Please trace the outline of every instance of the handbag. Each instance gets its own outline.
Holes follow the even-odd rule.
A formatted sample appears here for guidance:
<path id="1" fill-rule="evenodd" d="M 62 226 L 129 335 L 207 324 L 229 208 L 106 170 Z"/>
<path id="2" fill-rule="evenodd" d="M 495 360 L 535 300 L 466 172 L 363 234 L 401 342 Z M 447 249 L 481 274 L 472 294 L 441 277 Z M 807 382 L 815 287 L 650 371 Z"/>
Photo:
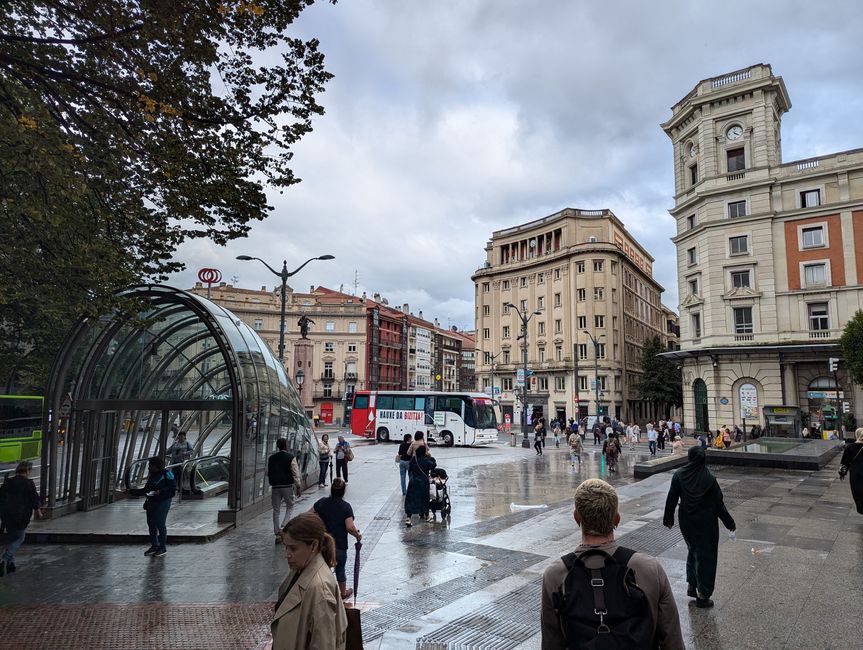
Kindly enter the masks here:
<path id="1" fill-rule="evenodd" d="M 354 459 L 354 454 L 350 446 L 349 446 L 345 448 L 345 456 L 346 460 L 350 462 Z"/>
<path id="2" fill-rule="evenodd" d="M 345 607 L 345 613 L 347 618 L 346 639 L 346 650 L 363 650 L 363 642 L 361 624 L 361 613 L 359 609 Z"/>
<path id="3" fill-rule="evenodd" d="M 854 463 L 863 451 L 863 446 L 861 448 L 850 462 L 848 466 L 840 465 L 839 472 L 839 476 L 842 481 L 849 470 L 850 466 Z"/>

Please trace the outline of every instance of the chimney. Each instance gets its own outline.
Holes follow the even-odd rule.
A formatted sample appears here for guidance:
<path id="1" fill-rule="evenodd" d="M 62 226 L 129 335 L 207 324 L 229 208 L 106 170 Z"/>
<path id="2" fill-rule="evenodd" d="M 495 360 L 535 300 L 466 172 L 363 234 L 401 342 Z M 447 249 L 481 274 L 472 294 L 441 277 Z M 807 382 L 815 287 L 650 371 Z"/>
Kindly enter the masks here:
<path id="1" fill-rule="evenodd" d="M 310 289 L 309 291 L 310 293 L 314 293 L 315 288 L 314 285 L 310 285 Z"/>
<path id="2" fill-rule="evenodd" d="M 367 293 L 364 291 L 362 295 L 362 300 L 364 303 L 367 298 Z"/>
<path id="3" fill-rule="evenodd" d="M 421 309 L 418 314 L 418 318 L 421 319 L 423 319 L 423 312 Z"/>
<path id="4" fill-rule="evenodd" d="M 403 312 L 407 314 L 410 313 L 409 305 L 408 303 L 404 303 L 402 309 Z"/>
<path id="5" fill-rule="evenodd" d="M 381 295 L 377 292 L 373 294 L 373 300 L 376 302 L 380 302 L 381 300 Z"/>
<path id="6" fill-rule="evenodd" d="M 266 291 L 266 287 L 265 285 L 261 287 L 261 291 L 264 292 Z"/>

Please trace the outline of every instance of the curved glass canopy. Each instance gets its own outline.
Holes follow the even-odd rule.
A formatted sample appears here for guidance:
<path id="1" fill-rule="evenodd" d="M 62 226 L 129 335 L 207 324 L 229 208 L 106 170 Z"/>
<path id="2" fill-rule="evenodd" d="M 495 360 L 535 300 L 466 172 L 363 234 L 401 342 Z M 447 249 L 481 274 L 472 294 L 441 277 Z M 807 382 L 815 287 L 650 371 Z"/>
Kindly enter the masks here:
<path id="1" fill-rule="evenodd" d="M 46 402 L 46 443 L 43 447 L 42 489 L 51 507 L 70 510 L 96 507 L 112 501 L 119 493 L 125 472 L 140 459 L 160 454 L 177 467 L 190 457 L 229 456 L 228 510 L 238 511 L 262 500 L 267 492 L 266 463 L 279 437 L 287 438 L 289 448 L 296 456 L 306 483 L 316 479 L 317 442 L 298 395 L 278 360 L 255 332 L 227 309 L 198 296 L 175 288 L 160 285 L 135 287 L 120 294 L 144 305 L 135 319 L 111 315 L 95 319 L 82 319 L 73 326 L 55 362 Z M 192 451 L 179 453 L 171 447 L 180 431 L 186 432 Z"/>

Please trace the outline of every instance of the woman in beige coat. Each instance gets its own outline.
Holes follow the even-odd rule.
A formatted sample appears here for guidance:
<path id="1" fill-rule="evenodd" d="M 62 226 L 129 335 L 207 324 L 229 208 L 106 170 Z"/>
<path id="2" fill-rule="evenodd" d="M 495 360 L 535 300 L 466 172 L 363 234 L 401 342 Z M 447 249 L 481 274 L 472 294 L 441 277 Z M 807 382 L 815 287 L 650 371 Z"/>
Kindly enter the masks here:
<path id="1" fill-rule="evenodd" d="M 282 529 L 283 539 L 290 570 L 279 589 L 279 599 L 276 605 L 275 617 L 272 623 L 273 650 L 345 650 L 347 619 L 332 568 L 336 563 L 335 542 L 327 532 L 321 519 L 313 513 L 305 513 L 290 520 Z"/>

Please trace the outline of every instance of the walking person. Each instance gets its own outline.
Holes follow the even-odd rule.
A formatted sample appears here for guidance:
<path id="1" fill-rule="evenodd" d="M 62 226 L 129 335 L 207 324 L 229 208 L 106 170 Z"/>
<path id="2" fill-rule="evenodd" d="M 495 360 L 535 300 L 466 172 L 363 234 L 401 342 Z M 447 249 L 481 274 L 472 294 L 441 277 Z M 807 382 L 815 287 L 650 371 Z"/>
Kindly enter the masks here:
<path id="1" fill-rule="evenodd" d="M 412 515 L 417 515 L 432 522 L 433 517 L 429 515 L 430 487 L 429 472 L 436 467 L 436 461 L 428 454 L 425 446 L 416 447 L 415 453 L 410 463 L 409 474 L 410 478 L 405 499 L 406 527 L 412 527 Z"/>
<path id="2" fill-rule="evenodd" d="M 415 454 L 416 449 L 419 447 L 425 447 L 427 455 L 430 454 L 430 450 L 428 444 L 422 431 L 418 431 L 414 433 L 413 441 L 408 450 L 408 456 L 412 458 Z"/>
<path id="3" fill-rule="evenodd" d="M 276 545 L 283 542 L 281 532 L 286 522 L 290 520 L 294 503 L 294 495 L 301 496 L 301 477 L 298 464 L 294 455 L 287 451 L 287 439 L 280 438 L 276 441 L 277 451 L 268 458 L 267 473 L 272 492 L 271 497 L 273 527 Z M 280 516 L 281 508 L 283 501 L 286 506 L 285 516 L 280 527 Z"/>
<path id="4" fill-rule="evenodd" d="M 341 596 L 344 601 L 353 594 L 353 590 L 347 587 L 347 582 L 345 569 L 347 560 L 348 546 L 348 534 L 354 537 L 358 543 L 362 537 L 355 525 L 352 507 L 344 498 L 346 485 L 343 480 L 336 478 L 332 483 L 330 496 L 320 499 L 314 505 L 311 511 L 318 515 L 324 523 L 327 531 L 335 540 L 336 560 L 335 573 Z"/>
<path id="5" fill-rule="evenodd" d="M 596 445 L 601 441 L 601 425 L 598 418 L 593 427 L 592 431 L 594 440 L 593 444 Z"/>
<path id="6" fill-rule="evenodd" d="M 407 493 L 407 477 L 410 465 L 411 456 L 409 453 L 413 437 L 409 434 L 405 434 L 396 455 L 396 461 L 399 466 L 401 489 L 404 497 Z"/>
<path id="7" fill-rule="evenodd" d="M 863 428 L 857 428 L 855 434 L 856 441 L 846 445 L 842 457 L 839 472 L 840 480 L 844 480 L 845 476 L 850 473 L 850 478 L 849 483 L 858 514 L 863 514 L 863 453 Z"/>
<path id="8" fill-rule="evenodd" d="M 602 452 L 606 459 L 608 470 L 610 472 L 617 472 L 617 462 L 621 449 L 617 434 L 612 434 L 604 443 Z"/>
<path id="9" fill-rule="evenodd" d="M 0 577 L 16 571 L 15 554 L 25 540 L 26 532 L 34 512 L 38 518 L 42 518 L 41 500 L 34 483 L 29 477 L 33 464 L 24 460 L 17 465 L 15 475 L 7 479 L 0 487 L 0 517 L 6 529 L 9 541 L 0 559 Z"/>
<path id="10" fill-rule="evenodd" d="M 271 626 L 273 650 L 344 650 L 346 645 L 347 616 L 336 580 L 331 570 L 337 563 L 335 540 L 327 532 L 323 521 L 313 513 L 304 513 L 287 522 L 282 531 L 289 571 L 279 588 L 274 618 Z"/>
<path id="11" fill-rule="evenodd" d="M 657 445 L 660 450 L 665 450 L 665 440 L 666 432 L 663 425 L 661 423 L 656 432 L 656 439 Z"/>
<path id="12" fill-rule="evenodd" d="M 581 530 L 581 542 L 575 551 L 553 562 L 543 573 L 541 605 L 541 650 L 558 650 L 566 648 L 657 648 L 661 650 L 685 650 L 677 608 L 669 580 L 661 564 L 656 558 L 618 545 L 614 537 L 614 530 L 619 525 L 618 496 L 613 487 L 601 479 L 588 479 L 580 484 L 575 492 L 573 518 Z M 594 602 L 598 595 L 607 603 L 614 603 L 615 607 L 603 608 Z M 604 628 L 605 634 L 597 635 Z"/>
<path id="13" fill-rule="evenodd" d="M 652 422 L 648 422 L 646 426 L 647 432 L 647 436 L 649 451 L 651 456 L 656 456 L 657 442 L 657 433 L 654 427 Z"/>
<path id="14" fill-rule="evenodd" d="M 556 421 L 553 427 L 553 435 L 555 443 L 556 448 L 560 448 L 561 430 L 560 423 Z"/>
<path id="15" fill-rule="evenodd" d="M 344 436 L 340 434 L 334 451 L 336 462 L 336 471 L 337 477 L 342 478 L 347 484 L 348 480 L 348 464 L 353 458 L 353 452 L 350 447 L 350 443 L 345 440 Z"/>
<path id="16" fill-rule="evenodd" d="M 192 457 L 193 453 L 193 447 L 187 440 L 187 435 L 185 431 L 180 431 L 177 435 L 174 443 L 168 447 L 167 452 L 171 465 L 176 465 L 181 464 Z"/>
<path id="17" fill-rule="evenodd" d="M 576 431 L 570 434 L 568 441 L 570 448 L 570 452 L 571 468 L 575 469 L 575 463 L 578 462 L 580 468 L 581 466 L 580 461 L 583 448 L 583 441 L 581 436 Z"/>
<path id="18" fill-rule="evenodd" d="M 326 482 L 327 470 L 331 463 L 333 452 L 329 445 L 329 439 L 328 434 L 324 433 L 321 437 L 318 447 L 319 453 L 319 479 L 318 484 L 320 488 L 326 487 L 327 483 Z"/>
<path id="19" fill-rule="evenodd" d="M 543 444 L 542 429 L 541 422 L 538 422 L 534 428 L 534 448 L 536 452 L 536 455 L 541 456 L 543 453 Z"/>
<path id="20" fill-rule="evenodd" d="M 699 445 L 689 449 L 687 465 L 675 472 L 672 478 L 666 502 L 663 521 L 664 525 L 670 529 L 674 524 L 674 512 L 679 503 L 679 521 L 681 532 L 688 548 L 686 575 L 688 586 L 687 596 L 696 599 L 696 605 L 701 608 L 713 607 L 714 602 L 710 599 L 714 589 L 717 563 L 719 535 L 718 518 L 729 531 L 736 531 L 736 523 L 724 505 L 722 490 L 706 465 L 706 453 Z"/>
<path id="21" fill-rule="evenodd" d="M 150 547 L 144 552 L 145 556 L 161 557 L 167 554 L 166 546 L 167 528 L 166 522 L 173 497 L 176 491 L 176 482 L 173 473 L 165 467 L 164 460 L 160 457 L 151 457 L 148 462 L 149 473 L 145 486 L 138 489 L 129 489 L 128 493 L 133 496 L 147 496 L 144 505 L 151 543 Z"/>

